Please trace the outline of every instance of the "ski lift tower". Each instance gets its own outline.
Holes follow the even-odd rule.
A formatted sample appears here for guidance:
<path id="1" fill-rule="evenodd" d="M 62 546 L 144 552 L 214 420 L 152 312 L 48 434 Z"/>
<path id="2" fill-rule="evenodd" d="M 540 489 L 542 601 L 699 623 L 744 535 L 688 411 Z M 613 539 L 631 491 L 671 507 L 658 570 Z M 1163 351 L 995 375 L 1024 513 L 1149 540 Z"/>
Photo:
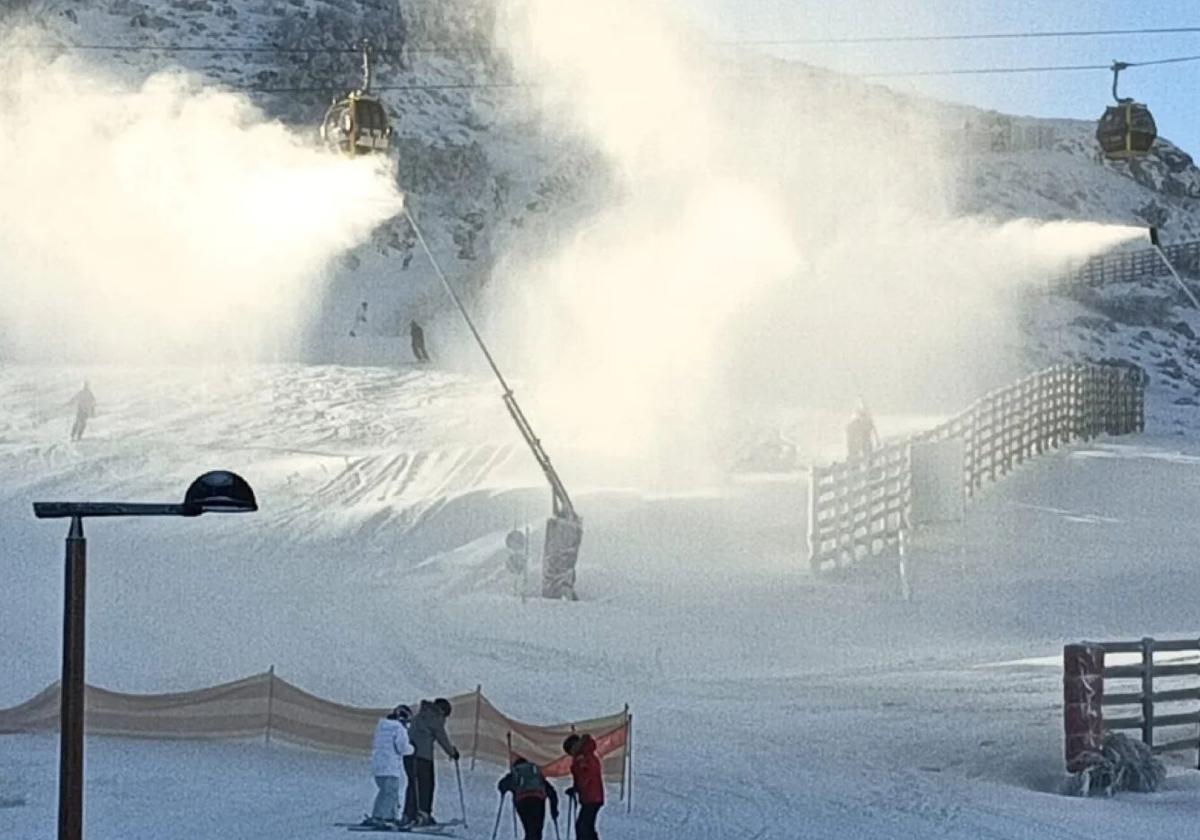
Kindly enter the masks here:
<path id="1" fill-rule="evenodd" d="M 578 600 L 575 590 L 576 566 L 582 535 L 582 522 L 573 505 L 567 490 L 540 440 L 536 434 L 463 303 L 439 265 L 409 209 L 405 206 L 404 213 L 436 274 L 466 323 L 502 390 L 503 403 L 546 478 L 552 493 L 552 515 L 547 521 L 543 557 L 543 574 L 542 593 L 544 598 Z"/>

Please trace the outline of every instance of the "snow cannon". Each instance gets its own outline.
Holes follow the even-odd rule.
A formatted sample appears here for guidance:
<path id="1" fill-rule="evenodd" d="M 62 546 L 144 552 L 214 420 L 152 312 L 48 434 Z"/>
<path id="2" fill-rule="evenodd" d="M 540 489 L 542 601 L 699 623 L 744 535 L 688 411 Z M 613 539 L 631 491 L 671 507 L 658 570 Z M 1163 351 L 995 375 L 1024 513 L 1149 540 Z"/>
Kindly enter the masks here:
<path id="1" fill-rule="evenodd" d="M 582 523 L 578 517 L 554 516 L 547 520 L 543 559 L 543 598 L 579 600 L 575 591 L 576 567 L 582 536 Z"/>
<path id="2" fill-rule="evenodd" d="M 536 434 L 463 302 L 441 268 L 410 209 L 405 205 L 403 212 L 442 285 L 458 310 L 502 389 L 504 406 L 542 471 L 552 491 L 552 515 L 547 521 L 543 558 L 543 596 L 547 598 L 577 600 L 575 589 L 575 573 L 582 536 L 582 521 L 574 508 L 566 488 L 540 439 Z"/>

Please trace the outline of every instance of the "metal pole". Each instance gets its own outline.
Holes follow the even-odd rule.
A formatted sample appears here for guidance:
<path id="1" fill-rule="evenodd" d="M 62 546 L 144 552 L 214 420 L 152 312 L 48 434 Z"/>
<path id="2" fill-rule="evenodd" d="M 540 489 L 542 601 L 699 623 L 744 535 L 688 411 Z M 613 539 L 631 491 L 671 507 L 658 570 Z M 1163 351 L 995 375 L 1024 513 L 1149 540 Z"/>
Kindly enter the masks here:
<path id="1" fill-rule="evenodd" d="M 62 673 L 60 688 L 60 750 L 58 840 L 82 840 L 82 828 L 85 670 L 84 665 L 85 644 L 86 547 L 81 518 L 73 515 L 66 541 Z"/>
<path id="2" fill-rule="evenodd" d="M 1182 290 L 1196 309 L 1200 311 L 1200 302 L 1183 281 L 1159 244 L 1154 242 L 1153 247 L 1170 273 L 1172 277 Z"/>
<path id="3" fill-rule="evenodd" d="M 497 365 L 468 311 L 441 268 L 426 240 L 421 229 L 417 224 L 406 204 L 403 209 L 404 214 L 442 285 L 462 316 L 490 367 L 507 397 L 512 392 Z"/>
<path id="4" fill-rule="evenodd" d="M 501 795 L 499 806 L 497 813 L 493 831 L 491 836 L 491 840 L 496 840 L 499 826 L 502 816 L 502 812 L 505 799 L 503 793 Z"/>
<path id="5" fill-rule="evenodd" d="M 565 487 L 553 466 L 549 457 L 519 405 L 512 390 L 503 375 L 464 304 L 441 268 L 413 215 L 406 204 L 403 213 L 441 283 L 463 318 L 502 389 L 504 403 L 520 433 L 535 456 L 552 490 L 554 517 L 563 517 L 576 522 L 578 518 Z"/>
<path id="6" fill-rule="evenodd" d="M 462 824 L 464 829 L 468 828 L 467 816 L 465 808 L 465 799 L 459 761 L 456 757 L 454 761 L 460 804 L 460 811 L 462 819 Z"/>

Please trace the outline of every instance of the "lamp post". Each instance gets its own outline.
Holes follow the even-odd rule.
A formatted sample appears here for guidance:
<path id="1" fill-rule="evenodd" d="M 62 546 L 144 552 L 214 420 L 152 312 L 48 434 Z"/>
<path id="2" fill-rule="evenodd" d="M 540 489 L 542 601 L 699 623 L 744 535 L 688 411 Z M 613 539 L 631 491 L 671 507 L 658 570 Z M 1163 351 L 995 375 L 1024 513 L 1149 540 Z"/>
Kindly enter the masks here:
<path id="1" fill-rule="evenodd" d="M 177 516 L 192 517 L 211 512 L 251 512 L 257 510 L 257 503 L 250 485 L 238 475 L 227 471 L 213 471 L 201 475 L 188 487 L 182 504 L 35 502 L 33 506 L 36 518 L 70 518 L 66 544 L 62 671 L 60 690 L 60 754 L 58 840 L 82 840 L 83 769 L 86 546 L 82 520 L 87 517 L 142 516 Z"/>

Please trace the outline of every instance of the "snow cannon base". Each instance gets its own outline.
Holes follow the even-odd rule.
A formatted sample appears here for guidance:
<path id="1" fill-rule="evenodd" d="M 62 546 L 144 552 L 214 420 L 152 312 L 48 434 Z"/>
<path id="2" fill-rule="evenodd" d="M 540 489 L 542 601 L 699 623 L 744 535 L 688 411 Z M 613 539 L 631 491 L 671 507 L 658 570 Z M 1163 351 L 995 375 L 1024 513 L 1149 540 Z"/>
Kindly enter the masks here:
<path id="1" fill-rule="evenodd" d="M 542 593 L 544 598 L 578 600 L 575 590 L 576 576 L 576 567 L 582 536 L 582 522 L 577 518 L 552 517 L 547 520 L 543 559 L 543 576 Z"/>

